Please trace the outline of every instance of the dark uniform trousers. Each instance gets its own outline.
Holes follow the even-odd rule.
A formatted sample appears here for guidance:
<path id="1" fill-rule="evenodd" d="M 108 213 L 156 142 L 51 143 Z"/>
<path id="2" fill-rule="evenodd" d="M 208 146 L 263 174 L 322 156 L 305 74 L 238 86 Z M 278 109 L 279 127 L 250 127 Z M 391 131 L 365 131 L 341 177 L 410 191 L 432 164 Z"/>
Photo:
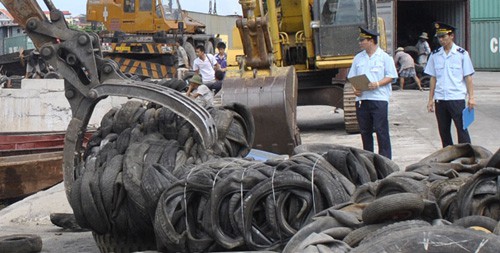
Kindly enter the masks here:
<path id="1" fill-rule="evenodd" d="M 373 132 L 376 132 L 379 150 L 379 154 L 388 158 L 391 159 L 392 157 L 391 145 L 389 132 L 388 113 L 388 101 L 361 100 L 356 102 L 356 109 L 358 122 L 360 129 L 363 145 L 363 149 L 373 152 L 374 151 Z"/>
<path id="2" fill-rule="evenodd" d="M 451 121 L 453 120 L 455 126 L 457 130 L 458 142 L 461 143 L 472 143 L 467 129 L 463 130 L 462 112 L 465 107 L 465 100 L 435 100 L 435 113 L 437 120 L 439 132 L 441 139 L 443 148 L 444 147 L 454 144 L 453 143 L 451 132 Z"/>

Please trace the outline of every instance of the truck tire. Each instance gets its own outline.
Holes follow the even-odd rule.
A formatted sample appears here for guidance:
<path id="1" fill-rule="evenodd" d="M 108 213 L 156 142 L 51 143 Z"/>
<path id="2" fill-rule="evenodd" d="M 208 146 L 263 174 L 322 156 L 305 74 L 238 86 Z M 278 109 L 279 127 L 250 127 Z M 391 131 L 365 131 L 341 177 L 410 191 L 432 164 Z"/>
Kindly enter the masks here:
<path id="1" fill-rule="evenodd" d="M 0 252 L 24 253 L 35 252 L 41 252 L 42 248 L 42 241 L 40 236 L 32 234 L 18 234 L 5 236 L 0 237 Z"/>
<path id="2" fill-rule="evenodd" d="M 344 85 L 344 89 L 343 94 L 344 94 L 343 99 L 344 119 L 346 132 L 349 134 L 356 134 L 360 132 L 356 114 L 355 99 L 354 91 L 352 86 L 349 82 Z"/>
<path id="3" fill-rule="evenodd" d="M 392 252 L 436 252 L 447 253 L 470 252 L 497 252 L 500 246 L 500 242 L 498 236 L 477 231 L 450 226 L 428 226 L 419 228 L 410 229 L 383 237 L 369 243 L 363 244 L 349 252 L 352 253 L 362 253 L 369 252 L 373 253 Z"/>

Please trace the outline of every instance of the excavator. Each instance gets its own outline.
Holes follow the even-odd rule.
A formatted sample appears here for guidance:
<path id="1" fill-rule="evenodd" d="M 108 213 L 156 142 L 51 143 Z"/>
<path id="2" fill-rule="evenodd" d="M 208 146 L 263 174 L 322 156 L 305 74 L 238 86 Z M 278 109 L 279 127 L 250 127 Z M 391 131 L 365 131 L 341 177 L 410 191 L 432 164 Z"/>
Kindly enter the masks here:
<path id="1" fill-rule="evenodd" d="M 381 35 L 379 44 L 384 48 L 385 38 L 383 20 L 377 17 L 375 0 L 238 0 L 242 7 L 243 16 L 236 24 L 242 41 L 244 57 L 239 57 L 238 71 L 229 71 L 223 85 L 222 94 L 223 103 L 236 101 L 246 104 L 251 108 L 255 118 L 256 130 L 254 146 L 277 153 L 292 153 L 292 148 L 301 143 L 296 124 L 296 105 L 327 105 L 343 109 L 346 133 L 359 133 L 355 108 L 355 98 L 352 87 L 347 81 L 347 73 L 355 54 L 360 51 L 357 41 L 360 27 L 379 30 Z M 280 131 L 270 131 L 268 126 L 273 126 Z"/>
<path id="2" fill-rule="evenodd" d="M 61 11 L 56 8 L 51 0 L 44 0 L 45 4 L 50 12 L 50 19 L 46 17 L 36 0 L 1 0 L 14 19 L 25 31 L 31 39 L 43 58 L 56 72 L 64 77 L 65 95 L 71 107 L 72 116 L 65 135 L 63 158 L 64 183 L 67 196 L 69 200 L 73 183 L 77 177 L 74 170 L 83 163 L 82 158 L 84 150 L 82 146 L 84 136 L 87 130 L 87 126 L 94 109 L 99 102 L 109 96 L 115 96 L 139 99 L 152 102 L 169 109 L 178 115 L 184 118 L 196 129 L 205 148 L 212 148 L 217 140 L 217 132 L 215 121 L 206 109 L 178 91 L 162 86 L 131 79 L 122 72 L 116 62 L 103 57 L 99 35 L 78 30 L 70 29 Z"/>
<path id="3" fill-rule="evenodd" d="M 213 52 L 214 46 L 220 40 L 213 35 L 205 34 L 205 25 L 191 18 L 181 7 L 179 0 L 176 0 L 176 6 L 169 0 L 167 5 L 162 4 L 162 0 L 87 0 L 87 20 L 91 22 L 101 22 L 108 32 L 100 33 L 103 49 L 103 54 L 108 58 L 112 59 L 118 63 L 122 71 L 143 77 L 157 78 L 168 78 L 175 77 L 176 71 L 176 63 L 175 42 L 177 37 L 181 37 L 190 62 L 192 63 L 196 57 L 194 48 L 198 45 L 204 45 L 208 52 Z"/>

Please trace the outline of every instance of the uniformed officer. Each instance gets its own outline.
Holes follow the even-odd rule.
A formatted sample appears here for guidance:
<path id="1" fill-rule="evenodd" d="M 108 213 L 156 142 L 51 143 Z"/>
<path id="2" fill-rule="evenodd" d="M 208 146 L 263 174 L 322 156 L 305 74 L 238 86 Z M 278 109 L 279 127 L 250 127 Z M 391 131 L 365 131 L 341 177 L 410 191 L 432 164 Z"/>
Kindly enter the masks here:
<path id="1" fill-rule="evenodd" d="M 439 22 L 435 22 L 436 34 L 439 40 L 441 47 L 435 50 L 431 54 L 424 72 L 431 76 L 429 98 L 427 107 L 429 112 L 435 112 L 437 120 L 439 132 L 443 147 L 453 144 L 451 133 L 451 121 L 453 120 L 457 130 L 458 140 L 459 143 L 470 143 L 471 141 L 468 131 L 463 129 L 462 112 L 466 105 L 466 98 L 468 108 L 474 108 L 475 105 L 472 76 L 475 72 L 468 52 L 454 43 L 455 27 Z"/>
<path id="2" fill-rule="evenodd" d="M 356 55 L 354 59 L 348 75 L 348 78 L 364 74 L 367 76 L 370 82 L 368 86 L 370 90 L 362 91 L 355 90 L 357 119 L 359 124 L 364 150 L 374 151 L 373 134 L 374 130 L 377 135 L 377 139 L 379 150 L 379 154 L 391 159 L 392 155 L 389 131 L 388 114 L 388 104 L 392 89 L 391 83 L 398 75 L 393 59 L 386 53 L 378 47 L 378 38 L 379 34 L 375 31 L 368 30 L 360 27 L 359 41 L 359 45 L 362 51 Z"/>

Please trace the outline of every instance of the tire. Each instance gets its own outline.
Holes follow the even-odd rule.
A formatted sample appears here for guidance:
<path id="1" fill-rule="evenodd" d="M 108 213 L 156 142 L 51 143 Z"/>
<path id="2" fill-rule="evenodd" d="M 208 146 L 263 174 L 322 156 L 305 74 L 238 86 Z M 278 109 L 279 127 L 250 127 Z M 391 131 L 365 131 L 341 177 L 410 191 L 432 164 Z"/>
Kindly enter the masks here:
<path id="1" fill-rule="evenodd" d="M 385 237 L 391 234 L 398 233 L 399 233 L 408 229 L 412 229 L 431 226 L 431 224 L 425 221 L 419 220 L 406 220 L 408 221 L 397 222 L 392 224 L 386 225 L 382 227 L 370 234 L 365 237 L 359 244 L 369 244 L 370 242 L 378 240 L 380 238 Z"/>
<path id="2" fill-rule="evenodd" d="M 349 82 L 344 85 L 343 98 L 344 120 L 346 132 L 349 134 L 356 134 L 360 132 L 356 114 L 355 99 L 354 91 L 352 86 Z"/>
<path id="3" fill-rule="evenodd" d="M 498 222 L 490 217 L 474 215 L 473 216 L 469 216 L 461 218 L 453 222 L 454 227 L 455 226 L 460 226 L 465 228 L 476 227 L 481 227 L 486 229 L 492 232 L 494 231 L 496 226 Z"/>
<path id="4" fill-rule="evenodd" d="M 41 252 L 42 248 L 42 241 L 40 236 L 31 234 L 15 234 L 17 235 L 0 236 L 0 252 L 11 253 L 22 253 Z"/>
<path id="5" fill-rule="evenodd" d="M 196 55 L 194 46 L 189 42 L 187 42 L 184 44 L 184 48 L 188 57 L 188 58 L 190 65 L 190 69 L 192 69 L 194 61 L 195 60 L 197 56 Z"/>
<path id="6" fill-rule="evenodd" d="M 419 217 L 425 207 L 424 202 L 419 195 L 412 193 L 402 193 L 391 195 L 377 199 L 366 207 L 363 211 L 362 216 L 364 224 L 373 224 L 391 220 L 396 221 L 413 219 Z"/>
<path id="7" fill-rule="evenodd" d="M 364 253 L 368 252 L 372 253 L 393 252 L 433 252 L 448 253 L 471 252 L 497 252 L 500 247 L 500 241 L 496 235 L 489 234 L 482 232 L 471 230 L 450 226 L 431 226 L 407 230 L 403 231 L 383 237 L 369 243 L 363 244 L 349 252 L 352 253 Z"/>
<path id="8" fill-rule="evenodd" d="M 364 226 L 353 231 L 346 236 L 343 240 L 347 244 L 352 247 L 357 247 L 360 242 L 366 237 L 372 233 L 388 224 L 386 223 L 382 223 L 378 224 L 373 224 Z"/>
<path id="9" fill-rule="evenodd" d="M 422 88 L 429 88 L 430 86 L 430 76 L 423 76 L 421 79 L 421 84 Z"/>
<path id="10" fill-rule="evenodd" d="M 154 238 L 150 238 L 146 239 L 135 237 L 119 237 L 114 235 L 108 234 L 103 234 L 103 235 L 92 232 L 93 236 L 98 248 L 102 253 L 115 252 L 129 252 L 146 251 L 150 250 L 153 251 L 157 249 L 156 243 Z"/>

